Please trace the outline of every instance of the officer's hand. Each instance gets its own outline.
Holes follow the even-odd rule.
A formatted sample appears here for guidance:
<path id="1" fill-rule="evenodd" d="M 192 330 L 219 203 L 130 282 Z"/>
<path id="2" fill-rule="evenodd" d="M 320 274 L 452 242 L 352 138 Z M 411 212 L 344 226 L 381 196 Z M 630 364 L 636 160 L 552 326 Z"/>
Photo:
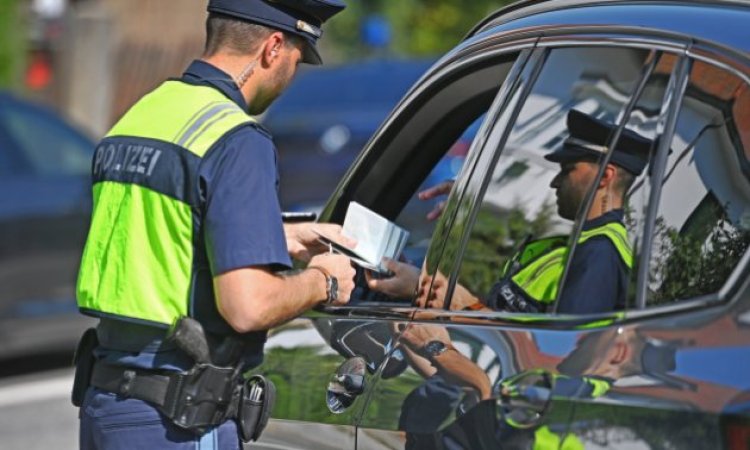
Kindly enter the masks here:
<path id="1" fill-rule="evenodd" d="M 442 342 L 447 345 L 451 345 L 451 340 L 448 332 L 446 328 L 442 326 L 419 324 L 409 324 L 404 330 L 401 336 L 403 342 L 410 348 L 418 353 L 419 353 L 424 345 L 431 341 L 437 340 Z"/>
<path id="2" fill-rule="evenodd" d="M 341 234 L 342 227 L 338 224 L 307 222 L 302 223 L 294 223 L 284 224 L 287 245 L 290 255 L 295 259 L 305 262 L 309 262 L 312 256 L 329 251 L 328 247 L 319 240 L 319 233 L 335 241 L 352 248 L 356 245 L 356 241 L 346 237 Z"/>
<path id="3" fill-rule="evenodd" d="M 448 279 L 439 271 L 432 275 L 422 275 L 419 283 L 419 287 L 415 301 L 416 305 L 423 308 L 431 308 L 442 309 L 444 305 L 448 284 Z"/>
<path id="4" fill-rule="evenodd" d="M 418 193 L 418 198 L 424 201 L 432 199 L 443 195 L 447 195 L 451 190 L 454 184 L 454 180 L 448 180 Z M 436 205 L 427 215 L 427 220 L 432 221 L 438 218 L 442 214 L 446 204 L 445 199 Z"/>
<path id="5" fill-rule="evenodd" d="M 384 258 L 385 267 L 395 274 L 391 277 L 385 278 L 374 278 L 370 271 L 366 271 L 365 274 L 369 288 L 393 298 L 412 298 L 416 290 L 420 272 L 418 268 L 406 263 L 398 262 L 388 258 Z"/>
<path id="6" fill-rule="evenodd" d="M 344 305 L 348 303 L 353 289 L 355 285 L 354 280 L 356 272 L 352 266 L 348 257 L 338 254 L 326 253 L 312 257 L 308 266 L 317 266 L 324 269 L 337 279 L 338 286 L 337 299 L 333 304 L 336 305 Z M 320 298 L 325 299 L 325 294 Z"/>

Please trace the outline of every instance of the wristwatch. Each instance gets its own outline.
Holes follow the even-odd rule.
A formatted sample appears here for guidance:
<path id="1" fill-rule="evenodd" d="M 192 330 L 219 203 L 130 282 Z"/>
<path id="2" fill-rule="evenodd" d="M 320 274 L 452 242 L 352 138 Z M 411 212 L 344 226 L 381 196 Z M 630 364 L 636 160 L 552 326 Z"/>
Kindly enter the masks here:
<path id="1" fill-rule="evenodd" d="M 429 359 L 436 357 L 444 353 L 449 347 L 443 342 L 438 340 L 432 340 L 427 343 L 422 347 L 421 352 L 423 355 Z"/>
<path id="2" fill-rule="evenodd" d="M 335 302 L 338 298 L 338 282 L 336 278 L 330 274 L 327 270 L 322 267 L 318 266 L 308 266 L 308 269 L 318 270 L 320 272 L 325 276 L 326 280 L 326 299 L 325 304 L 331 304 Z"/>

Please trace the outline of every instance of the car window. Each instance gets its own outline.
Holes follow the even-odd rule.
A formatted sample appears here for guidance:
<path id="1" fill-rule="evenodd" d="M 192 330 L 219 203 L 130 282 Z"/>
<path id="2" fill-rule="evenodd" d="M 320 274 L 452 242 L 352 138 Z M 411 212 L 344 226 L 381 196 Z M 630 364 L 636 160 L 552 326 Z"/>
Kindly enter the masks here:
<path id="1" fill-rule="evenodd" d="M 726 70 L 701 61 L 695 61 L 691 69 L 689 81 L 681 106 L 664 173 L 661 179 L 662 188 L 651 251 L 646 305 L 651 306 L 665 304 L 715 293 L 723 286 L 750 244 L 750 172 L 746 171 L 750 144 L 750 90 L 743 80 Z"/>
<path id="2" fill-rule="evenodd" d="M 453 179 L 473 163 L 474 148 L 487 113 L 515 61 L 516 53 L 484 55 L 480 58 L 466 58 L 459 64 L 452 64 L 449 71 L 434 70 L 410 96 L 406 98 L 386 122 L 385 132 L 375 135 L 355 164 L 346 186 L 339 194 L 341 198 L 327 206 L 321 215 L 321 219 L 337 221 L 341 220 L 351 200 L 357 202 L 409 231 L 409 239 L 402 255 L 402 264 L 417 273 L 424 257 L 435 241 L 435 228 L 439 222 L 428 219 L 428 212 L 445 199 L 445 195 L 429 200 L 419 199 L 418 194 L 422 190 Z M 396 293 L 390 290 L 380 291 L 369 288 L 363 273 L 358 279 L 351 306 L 355 306 L 363 302 L 400 300 L 406 302 L 411 302 L 416 281 L 411 275 L 403 285 L 409 287 Z"/>
<path id="3" fill-rule="evenodd" d="M 93 152 L 93 144 L 48 111 L 14 101 L 5 104 L 0 109 L 0 122 L 12 140 L 19 148 L 28 164 L 32 167 L 35 173 L 42 175 L 85 175 L 89 173 L 91 160 Z"/>
<path id="4" fill-rule="evenodd" d="M 561 48 L 552 50 L 511 126 L 507 141 L 495 150 L 498 159 L 485 178 L 486 187 L 465 247 L 449 309 L 506 310 L 518 312 L 547 312 L 560 296 L 560 313 L 593 313 L 624 307 L 632 264 L 633 241 L 626 230 L 620 228 L 625 220 L 625 190 L 597 196 L 587 211 L 583 201 L 593 180 L 591 172 L 597 157 L 607 151 L 606 146 L 643 76 L 644 69 L 657 58 L 655 52 L 633 48 Z M 652 76 L 640 104 L 627 120 L 626 125 L 641 121 L 646 129 L 654 126 L 662 104 L 663 82 Z M 558 290 L 573 240 L 569 237 L 577 220 L 584 223 L 568 278 L 577 276 L 578 280 L 565 286 L 561 296 Z M 638 158 L 639 172 L 648 162 L 648 153 L 653 143 L 639 133 L 643 150 Z M 597 153 L 571 161 L 546 158 L 569 158 L 568 149 L 582 147 Z M 600 133 L 588 132 L 591 120 L 601 128 Z M 571 123 L 583 130 L 580 135 L 572 136 Z M 599 247 L 605 247 L 605 256 L 599 256 Z M 507 128 L 506 123 L 498 123 L 498 128 Z M 668 63 L 662 71 L 670 72 Z"/>
<path id="5" fill-rule="evenodd" d="M 419 193 L 447 182 L 453 182 L 458 176 L 467 158 L 471 145 L 486 114 L 482 114 L 468 126 L 458 139 L 450 146 L 448 151 L 433 168 L 395 220 L 398 225 L 409 231 L 409 238 L 404 250 L 404 260 L 415 266 L 421 266 L 433 234 L 436 219 L 435 215 L 443 208 L 447 197 L 447 193 L 427 200 L 419 198 Z"/>
<path id="6" fill-rule="evenodd" d="M 651 142 L 647 163 L 641 173 L 630 180 L 624 196 L 623 209 L 623 219 L 633 257 L 633 268 L 629 271 L 629 277 L 626 288 L 626 308 L 632 308 L 636 303 L 638 270 L 635 269 L 641 256 L 652 185 L 651 175 L 653 170 L 653 163 L 662 126 L 668 113 L 668 104 L 665 100 L 668 90 L 675 88 L 669 84 L 674 81 L 675 71 L 678 60 L 677 54 L 654 52 L 648 58 L 654 64 L 650 67 L 641 91 L 633 101 L 632 108 L 627 117 L 623 117 L 625 133 L 635 133 Z"/>

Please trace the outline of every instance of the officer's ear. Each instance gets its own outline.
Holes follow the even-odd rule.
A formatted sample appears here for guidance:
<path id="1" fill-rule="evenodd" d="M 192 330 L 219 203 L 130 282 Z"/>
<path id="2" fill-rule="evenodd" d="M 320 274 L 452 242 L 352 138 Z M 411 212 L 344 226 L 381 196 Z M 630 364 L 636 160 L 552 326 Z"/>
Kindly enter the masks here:
<path id="1" fill-rule="evenodd" d="M 614 185 L 617 175 L 617 171 L 621 170 L 612 164 L 607 164 L 599 184 L 599 188 L 604 188 L 609 187 Z"/>
<path id="2" fill-rule="evenodd" d="M 273 32 L 267 37 L 262 46 L 260 58 L 261 62 L 264 67 L 268 67 L 279 59 L 281 50 L 282 50 L 284 43 L 284 36 L 282 32 Z"/>

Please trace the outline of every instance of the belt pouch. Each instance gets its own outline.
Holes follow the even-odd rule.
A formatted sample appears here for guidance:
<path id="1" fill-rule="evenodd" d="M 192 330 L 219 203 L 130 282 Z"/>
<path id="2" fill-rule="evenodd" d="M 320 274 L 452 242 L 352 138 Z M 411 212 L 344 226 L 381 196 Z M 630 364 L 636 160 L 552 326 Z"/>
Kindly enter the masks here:
<path id="1" fill-rule="evenodd" d="M 253 375 L 246 380 L 243 386 L 243 390 L 238 412 L 238 422 L 240 429 L 240 434 L 242 439 L 245 443 L 258 440 L 270 417 L 275 401 L 275 387 L 273 383 L 261 375 Z"/>
<path id="2" fill-rule="evenodd" d="M 92 373 L 95 360 L 93 352 L 98 345 L 97 333 L 95 328 L 89 328 L 83 334 L 77 346 L 74 356 L 74 363 L 76 367 L 72 392 L 71 396 L 71 400 L 74 406 L 79 407 L 82 405 L 86 391 L 90 383 Z"/>

